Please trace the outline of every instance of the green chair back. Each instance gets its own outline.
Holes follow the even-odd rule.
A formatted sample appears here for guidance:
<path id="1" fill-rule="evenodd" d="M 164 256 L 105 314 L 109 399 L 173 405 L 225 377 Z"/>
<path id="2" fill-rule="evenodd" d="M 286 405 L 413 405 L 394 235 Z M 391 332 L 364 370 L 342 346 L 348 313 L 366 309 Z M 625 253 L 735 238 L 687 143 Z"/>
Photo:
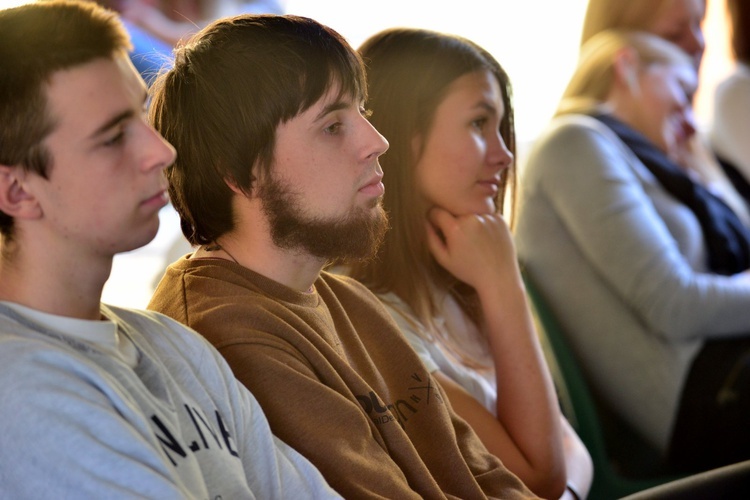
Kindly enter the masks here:
<path id="1" fill-rule="evenodd" d="M 613 415 L 607 415 L 596 401 L 573 353 L 570 348 L 560 325 L 529 275 L 524 271 L 523 275 L 527 293 L 535 314 L 541 337 L 556 384 L 562 410 L 588 449 L 594 464 L 594 479 L 588 499 L 593 500 L 605 500 L 616 499 L 681 477 L 660 473 L 658 454 L 621 421 L 617 421 Z M 631 471 L 628 475 L 623 470 Z"/>

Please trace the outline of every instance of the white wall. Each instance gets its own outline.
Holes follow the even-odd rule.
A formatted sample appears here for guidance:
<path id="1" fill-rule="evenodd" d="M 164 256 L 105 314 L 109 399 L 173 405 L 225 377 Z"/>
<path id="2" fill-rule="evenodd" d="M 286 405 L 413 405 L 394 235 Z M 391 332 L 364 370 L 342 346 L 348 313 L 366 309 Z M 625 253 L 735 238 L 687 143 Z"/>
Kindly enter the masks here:
<path id="1" fill-rule="evenodd" d="M 370 2 L 346 0 L 286 0 L 287 12 L 311 17 L 337 30 L 356 48 L 369 36 L 382 29 L 395 26 L 419 27 L 448 32 L 471 38 L 493 54 L 505 68 L 514 84 L 515 104 L 517 112 L 517 132 L 520 141 L 528 141 L 536 135 L 539 129 L 550 117 L 572 69 L 577 52 L 578 41 L 586 0 L 461 0 L 457 2 L 440 2 L 432 0 L 381 0 Z"/>

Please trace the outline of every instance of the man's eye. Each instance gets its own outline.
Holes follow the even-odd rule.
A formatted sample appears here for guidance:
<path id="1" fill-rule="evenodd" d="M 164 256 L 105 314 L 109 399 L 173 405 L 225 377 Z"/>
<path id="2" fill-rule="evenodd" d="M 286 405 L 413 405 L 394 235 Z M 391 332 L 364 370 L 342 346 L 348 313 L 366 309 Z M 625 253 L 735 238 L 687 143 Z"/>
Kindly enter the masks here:
<path id="1" fill-rule="evenodd" d="M 339 122 L 335 122 L 337 123 L 332 124 L 324 129 L 326 133 L 331 134 L 329 135 L 334 135 L 338 133 L 341 127 L 341 123 Z"/>

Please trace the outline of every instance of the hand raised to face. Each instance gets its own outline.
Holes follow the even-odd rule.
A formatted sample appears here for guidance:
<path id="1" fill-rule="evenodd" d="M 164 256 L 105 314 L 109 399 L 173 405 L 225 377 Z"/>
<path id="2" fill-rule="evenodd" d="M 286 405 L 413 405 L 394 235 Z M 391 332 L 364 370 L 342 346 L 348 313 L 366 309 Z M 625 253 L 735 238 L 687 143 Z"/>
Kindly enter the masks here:
<path id="1" fill-rule="evenodd" d="M 510 279 L 516 280 L 518 268 L 515 249 L 510 229 L 500 214 L 477 215 L 473 214 L 456 216 L 439 207 L 433 207 L 428 214 L 426 225 L 428 247 L 438 263 L 457 278 L 478 290 L 486 286 L 495 286 L 503 283 Z"/>

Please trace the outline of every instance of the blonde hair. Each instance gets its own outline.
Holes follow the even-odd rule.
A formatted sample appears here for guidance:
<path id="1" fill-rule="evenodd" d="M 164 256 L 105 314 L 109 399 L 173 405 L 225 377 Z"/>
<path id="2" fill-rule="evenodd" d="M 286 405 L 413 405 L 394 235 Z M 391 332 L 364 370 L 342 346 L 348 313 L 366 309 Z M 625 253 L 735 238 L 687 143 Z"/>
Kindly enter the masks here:
<path id="1" fill-rule="evenodd" d="M 676 0 L 589 0 L 584 20 L 580 45 L 583 45 L 600 32 L 609 30 L 642 31 L 647 31 L 653 19 L 657 17 Z"/>
<path id="2" fill-rule="evenodd" d="M 555 115 L 574 114 L 594 114 L 601 111 L 614 82 L 614 66 L 617 53 L 626 48 L 634 50 L 642 67 L 654 64 L 668 64 L 693 66 L 691 57 L 677 46 L 651 33 L 632 31 L 606 30 L 595 35 L 583 45 L 577 66 L 561 100 Z M 743 220 L 750 217 L 744 201 L 727 177 L 715 159 L 709 152 L 708 147 L 698 138 L 691 155 L 685 158 L 682 166 L 698 174 L 704 184 L 721 197 Z"/>
<path id="3" fill-rule="evenodd" d="M 690 56 L 675 45 L 655 35 L 645 32 L 637 31 L 605 30 L 595 35 L 583 45 L 577 66 L 564 92 L 555 115 L 575 113 L 591 114 L 597 111 L 607 98 L 614 82 L 614 66 L 617 53 L 627 48 L 633 49 L 637 55 L 642 66 L 660 63 L 664 64 L 693 65 Z"/>

